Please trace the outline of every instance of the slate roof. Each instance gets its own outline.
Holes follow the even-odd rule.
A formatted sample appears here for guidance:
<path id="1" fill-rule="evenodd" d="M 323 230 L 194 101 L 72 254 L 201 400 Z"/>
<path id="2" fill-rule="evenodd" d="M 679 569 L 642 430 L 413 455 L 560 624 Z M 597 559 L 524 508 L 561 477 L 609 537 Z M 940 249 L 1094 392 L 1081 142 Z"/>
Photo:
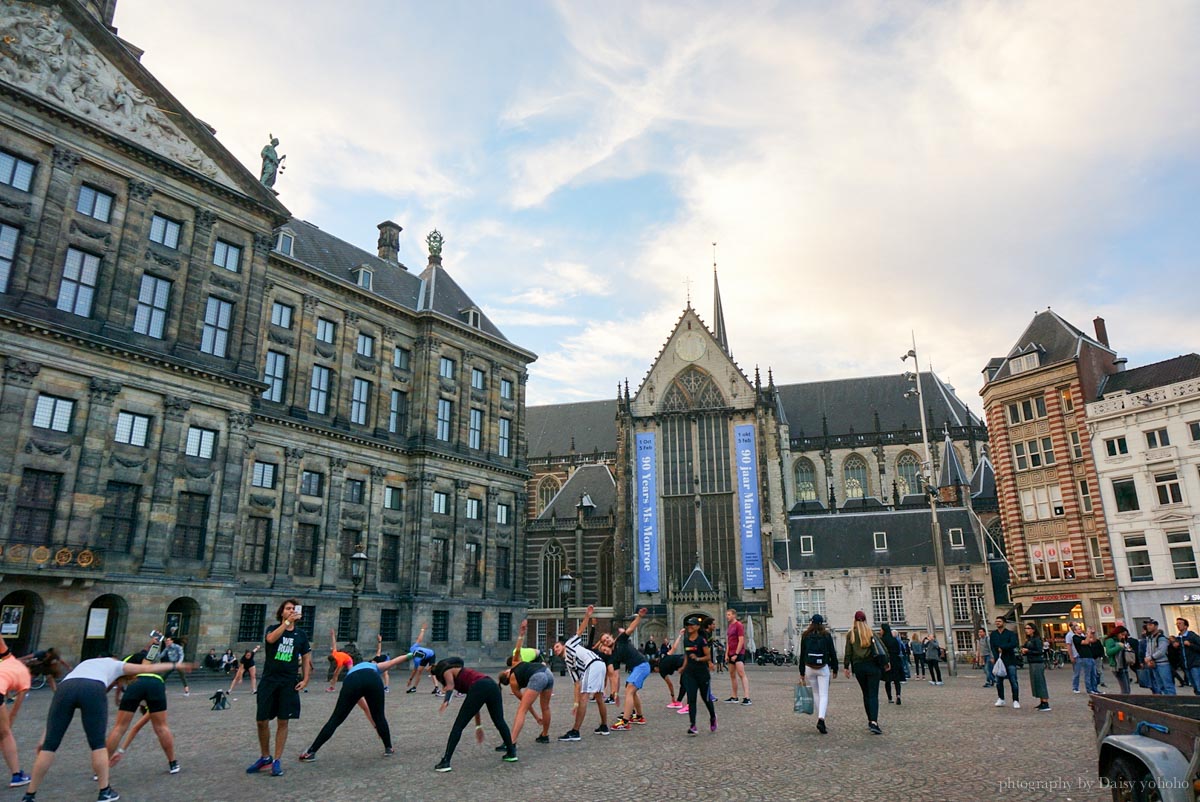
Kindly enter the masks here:
<path id="1" fill-rule="evenodd" d="M 829 434 L 869 433 L 874 430 L 874 415 L 878 414 L 880 431 L 920 430 L 920 411 L 917 397 L 905 398 L 904 394 L 914 386 L 900 373 L 891 375 L 830 380 L 776 386 L 786 415 L 792 437 L 817 437 L 823 434 L 823 415 L 827 420 Z M 926 407 L 933 409 L 929 426 L 940 426 L 948 421 L 952 426 L 983 425 L 982 421 L 959 399 L 952 388 L 931 372 L 922 372 L 921 378 Z"/>
<path id="2" fill-rule="evenodd" d="M 573 442 L 575 453 L 590 454 L 596 451 L 611 452 L 616 450 L 616 424 L 617 402 L 615 398 L 604 401 L 594 401 L 527 407 L 526 420 L 527 454 L 532 459 L 538 459 L 548 454 L 563 455 L 570 453 Z"/>
<path id="3" fill-rule="evenodd" d="M 988 499 L 997 497 L 996 483 L 994 469 L 989 459 L 985 448 L 978 463 L 970 483 L 972 499 Z"/>
<path id="4" fill-rule="evenodd" d="M 1192 353 L 1113 374 L 1107 377 L 1099 392 L 1100 398 L 1107 394 L 1123 391 L 1135 393 L 1200 377 L 1200 355 Z"/>
<path id="5" fill-rule="evenodd" d="M 355 283 L 354 269 L 365 266 L 372 271 L 372 293 L 413 312 L 432 311 L 466 325 L 465 309 L 479 308 L 439 264 L 431 264 L 417 277 L 401 264 L 389 262 L 341 239 L 304 220 L 293 218 L 279 228 L 294 235 L 293 258 L 344 282 Z M 508 341 L 501 331 L 480 311 L 480 330 L 498 339 Z"/>
<path id="6" fill-rule="evenodd" d="M 577 506 L 585 496 L 594 506 L 591 515 L 597 517 L 606 516 L 613 510 L 616 500 L 615 481 L 608 467 L 602 464 L 589 464 L 578 468 L 561 488 L 538 519 L 564 518 L 576 518 Z"/>
<path id="7" fill-rule="evenodd" d="M 970 483 L 956 451 L 953 447 L 951 439 L 947 432 L 944 440 L 938 488 L 968 486 Z"/>
<path id="8" fill-rule="evenodd" d="M 727 355 L 731 356 L 729 347 L 727 331 L 724 320 L 723 307 L 721 299 L 719 285 L 715 262 L 714 265 L 714 318 L 713 335 L 724 351 Z"/>
<path id="9" fill-rule="evenodd" d="M 989 382 L 1009 378 L 1014 375 L 1011 371 L 1010 359 L 1036 350 L 1041 353 L 1040 367 L 1071 360 L 1077 357 L 1082 342 L 1086 341 L 1093 346 L 1116 354 L 1113 350 L 1082 331 L 1048 308 L 1036 314 L 1001 364 L 989 378 Z M 988 362 L 989 372 L 994 360 Z"/>
<path id="10" fill-rule="evenodd" d="M 700 565 L 698 563 L 680 588 L 680 592 L 687 592 L 696 591 L 709 593 L 714 591 L 714 588 Z"/>
<path id="11" fill-rule="evenodd" d="M 850 568 L 875 568 L 911 566 L 934 566 L 930 511 L 925 509 L 790 517 L 788 525 L 789 542 L 778 541 L 774 545 L 774 561 L 785 570 L 830 570 Z M 939 508 L 938 514 L 944 537 L 943 552 L 947 567 L 983 563 L 970 514 L 965 508 Z M 950 548 L 949 531 L 954 528 L 962 529 L 964 548 Z M 886 532 L 888 550 L 876 552 L 874 548 L 873 532 Z M 812 536 L 813 554 L 801 555 L 800 536 Z"/>

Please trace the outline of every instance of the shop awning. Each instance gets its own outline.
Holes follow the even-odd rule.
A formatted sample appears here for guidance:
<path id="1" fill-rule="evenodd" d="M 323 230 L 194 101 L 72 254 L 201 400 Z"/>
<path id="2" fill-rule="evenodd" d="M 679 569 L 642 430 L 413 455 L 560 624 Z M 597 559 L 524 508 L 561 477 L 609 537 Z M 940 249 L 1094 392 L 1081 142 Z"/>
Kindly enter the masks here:
<path id="1" fill-rule="evenodd" d="M 1060 600 L 1035 602 L 1025 609 L 1022 618 L 1037 617 L 1070 615 L 1073 609 L 1081 604 L 1080 600 Z"/>

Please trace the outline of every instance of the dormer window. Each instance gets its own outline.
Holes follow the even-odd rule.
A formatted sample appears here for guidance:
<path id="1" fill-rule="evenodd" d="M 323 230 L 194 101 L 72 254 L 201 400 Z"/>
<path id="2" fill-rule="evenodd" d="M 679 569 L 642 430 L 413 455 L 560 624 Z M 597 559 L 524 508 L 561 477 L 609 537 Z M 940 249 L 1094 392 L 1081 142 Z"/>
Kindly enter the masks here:
<path id="1" fill-rule="evenodd" d="M 277 234 L 274 247 L 275 251 L 281 254 L 289 257 L 293 255 L 293 251 L 294 237 L 289 233 L 282 231 Z"/>
<path id="2" fill-rule="evenodd" d="M 874 550 L 878 552 L 881 551 L 887 551 L 887 537 L 885 532 L 873 532 L 874 546 Z"/>
<path id="3" fill-rule="evenodd" d="M 473 308 L 469 308 L 463 312 L 466 321 L 469 326 L 475 328 L 480 328 L 481 322 L 481 316 L 479 310 Z"/>
<path id="4" fill-rule="evenodd" d="M 364 266 L 354 269 L 354 279 L 356 284 L 363 289 L 372 290 L 373 273 Z"/>
<path id="5" fill-rule="evenodd" d="M 1039 366 L 1040 362 L 1040 355 L 1036 350 L 1027 354 L 1010 359 L 1010 373 L 1017 374 L 1031 370 Z"/>

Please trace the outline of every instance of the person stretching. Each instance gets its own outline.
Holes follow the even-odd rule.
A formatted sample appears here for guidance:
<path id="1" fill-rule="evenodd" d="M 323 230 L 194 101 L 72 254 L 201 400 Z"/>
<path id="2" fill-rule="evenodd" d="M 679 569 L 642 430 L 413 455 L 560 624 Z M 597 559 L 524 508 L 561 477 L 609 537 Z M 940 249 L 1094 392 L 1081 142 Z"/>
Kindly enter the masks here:
<path id="1" fill-rule="evenodd" d="M 252 694 L 257 694 L 255 656 L 261 647 L 261 644 L 255 646 L 253 650 L 246 650 L 243 655 L 238 661 L 238 665 L 233 679 L 226 694 L 231 696 L 234 690 L 240 683 L 245 674 L 249 675 Z"/>
<path id="2" fill-rule="evenodd" d="M 623 711 L 611 728 L 617 731 L 630 729 L 631 724 L 645 724 L 639 692 L 650 672 L 649 662 L 637 647 L 632 643 L 631 638 L 641 620 L 647 613 L 647 608 L 641 608 L 628 627 L 620 631 L 615 639 L 609 634 L 602 635 L 599 646 L 600 650 L 612 656 L 614 667 L 623 663 L 628 672 L 625 687 Z"/>
<path id="3" fill-rule="evenodd" d="M 379 663 L 387 662 L 391 659 L 389 655 L 383 652 L 382 643 L 383 642 L 382 635 L 377 635 L 377 649 L 374 658 L 374 662 Z M 388 693 L 390 689 L 389 675 L 388 671 L 384 670 L 380 672 L 384 688 L 384 692 Z"/>
<path id="4" fill-rule="evenodd" d="M 511 735 L 511 741 L 515 744 L 523 727 L 527 713 L 533 713 L 534 718 L 541 727 L 541 733 L 536 739 L 536 743 L 543 744 L 549 743 L 549 730 L 551 718 L 550 705 L 554 684 L 554 676 L 543 662 L 523 662 L 520 644 L 524 641 L 527 630 L 527 621 L 522 621 L 519 627 L 517 646 L 512 654 L 514 662 L 511 669 L 500 673 L 499 684 L 509 686 L 513 694 L 520 700 Z M 541 717 L 532 712 L 532 708 L 535 701 L 540 701 Z M 497 751 L 504 749 L 503 744 Z"/>
<path id="5" fill-rule="evenodd" d="M 110 658 L 94 658 L 80 662 L 60 683 L 50 703 L 46 726 L 33 769 L 32 777 L 22 802 L 36 802 L 36 794 L 55 759 L 57 751 L 76 711 L 79 710 L 91 756 L 92 769 L 99 786 L 98 802 L 114 802 L 121 797 L 109 786 L 109 762 L 105 742 L 105 731 L 107 719 L 107 690 L 121 677 L 146 671 L 163 674 L 181 667 L 188 669 L 192 666 L 167 662 L 144 665 L 129 664 Z"/>
<path id="6" fill-rule="evenodd" d="M 181 771 L 176 757 L 174 739 L 168 723 L 166 682 L 165 675 L 140 671 L 128 684 L 120 699 L 115 722 L 106 740 L 106 746 L 110 766 L 116 766 L 141 728 L 150 723 L 168 762 L 168 772 L 175 775 Z M 130 665 L 143 665 L 150 662 L 148 655 L 155 645 L 153 641 L 147 648 L 126 658 L 124 662 Z M 120 742 L 140 706 L 145 710 L 123 744 Z"/>
<path id="7" fill-rule="evenodd" d="M 585 718 L 588 698 L 594 699 L 599 710 L 600 724 L 594 733 L 605 737 L 610 734 L 604 697 L 604 689 L 607 667 L 600 654 L 582 645 L 582 636 L 587 632 L 595 605 L 589 605 L 575 635 L 565 641 L 556 642 L 553 647 L 554 654 L 564 659 L 574 682 L 575 697 L 573 704 L 574 721 L 572 729 L 557 739 L 562 742 L 573 742 L 581 740 L 580 728 Z"/>
<path id="8" fill-rule="evenodd" d="M 406 687 L 406 693 L 415 693 L 420 682 L 422 670 L 430 671 L 435 663 L 436 657 L 434 650 L 420 645 L 426 631 L 426 625 L 423 624 L 417 637 L 410 647 L 409 652 L 413 654 L 412 667 Z M 440 692 L 435 683 L 433 694 L 437 695 Z"/>
<path id="9" fill-rule="evenodd" d="M 726 609 L 727 629 L 727 643 L 726 658 L 732 686 L 732 695 L 724 701 L 728 703 L 738 703 L 739 680 L 741 681 L 742 693 L 741 704 L 746 705 L 751 704 L 748 680 L 745 673 L 746 641 L 743 623 L 739 621 L 736 611 L 732 609 Z"/>
<path id="10" fill-rule="evenodd" d="M 31 674 L 27 666 L 14 656 L 2 637 L 0 637 L 0 749 L 11 773 L 10 787 L 14 788 L 29 785 L 31 778 L 21 770 L 18 751 L 12 728 L 26 694 L 30 690 L 32 679 Z M 16 694 L 11 711 L 1 702 L 9 693 Z"/>
<path id="11" fill-rule="evenodd" d="M 465 695 L 447 741 L 443 757 L 435 767 L 436 772 L 452 771 L 451 760 L 467 724 L 474 716 L 476 741 L 482 744 L 484 736 L 481 720 L 481 711 L 486 705 L 491 721 L 501 736 L 505 750 L 502 760 L 506 762 L 518 762 L 518 757 L 503 712 L 503 700 L 498 684 L 488 676 L 465 666 L 461 658 L 453 657 L 438 662 L 432 669 L 432 675 L 443 688 L 443 701 L 439 708 L 439 713 L 443 713 L 447 708 L 454 692 Z"/>
<path id="12" fill-rule="evenodd" d="M 330 632 L 331 651 L 328 659 L 331 663 L 327 679 L 329 686 L 325 691 L 331 693 L 337 690 L 336 686 L 342 672 L 349 669 L 353 664 L 353 659 L 348 652 L 337 650 L 336 635 L 335 630 L 331 627 Z"/>
<path id="13" fill-rule="evenodd" d="M 698 692 L 710 715 L 710 731 L 715 733 L 717 729 L 717 721 L 714 707 L 710 692 L 710 681 L 711 649 L 708 641 L 701 631 L 702 619 L 695 614 L 685 618 L 685 635 L 683 641 L 685 664 L 680 680 L 687 692 L 689 723 L 688 735 L 693 736 L 697 735 L 696 720 L 696 702 Z"/>
<path id="14" fill-rule="evenodd" d="M 677 637 L 672 644 L 666 648 L 659 659 L 657 670 L 668 687 L 670 698 L 667 708 L 686 712 L 686 707 L 682 702 L 685 692 L 681 681 L 679 690 L 677 694 L 671 679 L 671 675 L 683 668 L 685 660 L 684 655 L 676 653 L 686 630 L 681 628 Z"/>
<path id="15" fill-rule="evenodd" d="M 412 652 L 392 659 L 377 662 L 373 659 L 364 659 L 357 663 L 346 673 L 334 710 L 308 749 L 299 756 L 300 762 L 312 762 L 316 760 L 318 750 L 327 742 L 356 706 L 361 708 L 382 742 L 384 747 L 383 757 L 391 757 L 394 753 L 390 730 L 384 711 L 385 687 L 381 677 L 382 673 L 412 658 Z"/>

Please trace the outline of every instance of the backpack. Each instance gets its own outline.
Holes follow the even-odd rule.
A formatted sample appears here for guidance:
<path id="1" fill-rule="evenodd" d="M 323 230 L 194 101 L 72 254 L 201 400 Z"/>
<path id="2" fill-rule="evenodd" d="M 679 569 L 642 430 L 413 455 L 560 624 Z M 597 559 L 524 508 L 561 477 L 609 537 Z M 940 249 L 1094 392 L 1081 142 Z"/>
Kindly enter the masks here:
<path id="1" fill-rule="evenodd" d="M 826 636 L 810 635 L 805 639 L 806 653 L 805 659 L 806 665 L 822 668 L 829 663 L 825 651 L 828 644 Z"/>

